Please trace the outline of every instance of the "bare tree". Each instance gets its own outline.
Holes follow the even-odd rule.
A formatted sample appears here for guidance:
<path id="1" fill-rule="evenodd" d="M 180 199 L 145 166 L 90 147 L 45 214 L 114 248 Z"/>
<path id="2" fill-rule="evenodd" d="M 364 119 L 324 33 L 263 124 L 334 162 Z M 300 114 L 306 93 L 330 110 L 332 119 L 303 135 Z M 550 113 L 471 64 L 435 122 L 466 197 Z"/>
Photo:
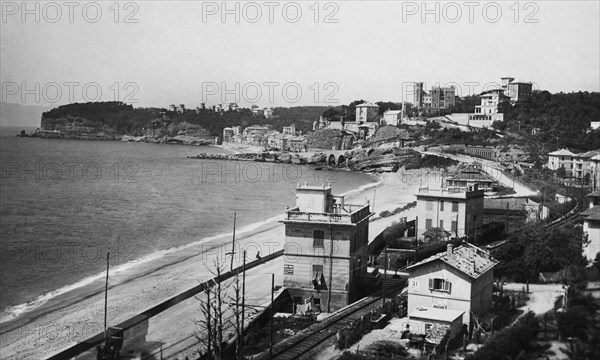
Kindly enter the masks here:
<path id="1" fill-rule="evenodd" d="M 241 294 L 241 288 L 239 282 L 239 273 L 235 278 L 232 283 L 227 284 L 218 280 L 222 277 L 224 266 L 217 258 L 213 264 L 213 268 L 208 270 L 211 274 L 214 280 L 209 281 L 207 287 L 204 292 L 206 298 L 195 297 L 200 303 L 200 310 L 202 318 L 193 320 L 197 327 L 194 335 L 203 348 L 198 350 L 200 354 L 208 354 L 209 358 L 219 360 L 223 359 L 223 353 L 226 348 L 228 341 L 236 334 L 238 341 L 241 341 L 242 328 L 240 322 L 241 306 L 240 302 Z M 227 294 L 228 289 L 234 292 L 232 294 Z M 232 311 L 233 316 L 226 316 Z"/>

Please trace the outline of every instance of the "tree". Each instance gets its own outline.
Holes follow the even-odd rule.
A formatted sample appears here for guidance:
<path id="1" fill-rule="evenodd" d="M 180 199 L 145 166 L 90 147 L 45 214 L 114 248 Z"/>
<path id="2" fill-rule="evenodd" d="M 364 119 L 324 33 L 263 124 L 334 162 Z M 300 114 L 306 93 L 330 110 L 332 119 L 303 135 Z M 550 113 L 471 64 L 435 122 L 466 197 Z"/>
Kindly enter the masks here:
<path id="1" fill-rule="evenodd" d="M 218 280 L 222 276 L 225 266 L 217 258 L 213 264 L 213 268 L 207 269 L 213 277 L 212 283 L 204 290 L 205 299 L 196 298 L 200 303 L 201 318 L 193 320 L 197 327 L 194 335 L 203 348 L 198 350 L 200 354 L 207 353 L 212 359 L 221 360 L 223 357 L 223 353 L 227 345 L 227 340 L 235 334 L 237 334 L 241 340 L 241 331 L 239 319 L 240 309 L 240 300 L 239 281 L 236 276 L 235 284 L 232 288 L 231 284 L 224 284 Z M 235 318 L 232 322 L 231 317 L 225 317 L 226 313 L 231 310 L 227 301 L 228 298 L 233 300 L 234 307 L 233 311 Z M 233 298 L 227 295 L 227 291 L 230 287 L 234 292 Z"/>

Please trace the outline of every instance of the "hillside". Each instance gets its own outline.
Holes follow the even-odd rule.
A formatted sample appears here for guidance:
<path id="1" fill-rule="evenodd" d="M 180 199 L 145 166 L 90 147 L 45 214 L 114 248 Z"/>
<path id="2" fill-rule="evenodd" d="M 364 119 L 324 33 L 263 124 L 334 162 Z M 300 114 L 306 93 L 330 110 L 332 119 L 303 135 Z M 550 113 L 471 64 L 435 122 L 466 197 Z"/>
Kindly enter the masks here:
<path id="1" fill-rule="evenodd" d="M 42 114 L 41 127 L 46 130 L 60 133 L 43 133 L 38 136 L 47 137 L 60 137 L 90 139 L 118 140 L 126 136 L 145 137 L 144 141 L 168 141 L 172 138 L 178 137 L 182 140 L 196 142 L 202 139 L 212 141 L 217 136 L 221 136 L 224 128 L 231 126 L 240 126 L 245 127 L 255 124 L 261 125 L 270 124 L 276 130 L 282 131 L 283 127 L 295 124 L 297 129 L 305 133 L 312 130 L 312 123 L 324 109 L 323 107 L 309 107 L 277 108 L 273 110 L 276 118 L 268 119 L 261 115 L 256 116 L 248 109 L 226 112 L 215 112 L 211 110 L 186 110 L 182 112 L 171 111 L 159 108 L 138 108 L 119 102 L 98 102 L 96 103 L 76 103 L 58 107 Z M 185 140 L 185 136 L 196 138 Z"/>
<path id="2" fill-rule="evenodd" d="M 560 93 L 552 94 L 547 91 L 534 91 L 531 99 L 517 103 L 513 106 L 503 103 L 499 110 L 504 113 L 505 122 L 494 125 L 500 129 L 514 134 L 520 137 L 515 141 L 524 144 L 535 143 L 541 145 L 546 152 L 566 147 L 576 152 L 584 152 L 600 148 L 600 132 L 588 132 L 591 121 L 600 121 L 600 93 L 579 92 L 575 93 Z M 532 131 L 537 128 L 537 134 L 532 135 Z"/>

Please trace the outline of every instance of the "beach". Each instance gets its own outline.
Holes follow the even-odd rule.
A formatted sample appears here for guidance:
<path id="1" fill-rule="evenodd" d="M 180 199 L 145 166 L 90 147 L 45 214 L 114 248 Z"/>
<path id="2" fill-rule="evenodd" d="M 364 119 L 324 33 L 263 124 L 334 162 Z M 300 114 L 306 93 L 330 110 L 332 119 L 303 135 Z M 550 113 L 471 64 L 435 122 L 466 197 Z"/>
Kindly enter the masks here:
<path id="1" fill-rule="evenodd" d="M 226 254 L 231 248 L 231 234 L 225 234 L 198 244 L 187 245 L 142 264 L 134 263 L 130 270 L 126 267 L 110 272 L 108 296 L 108 325 L 119 323 L 212 277 L 211 268 L 218 262 L 224 263 L 228 271 L 231 256 Z M 19 319 L 2 325 L 2 358 L 15 359 L 35 359 L 47 357 L 96 334 L 103 331 L 104 292 L 104 279 L 100 278 L 83 287 L 52 298 L 42 307 L 27 314 L 27 323 Z M 425 186 L 422 179 L 435 183 L 436 175 L 432 172 L 414 170 L 409 172 L 385 173 L 378 176 L 378 182 L 350 192 L 346 196 L 346 203 L 365 203 L 368 199 L 377 218 L 370 224 L 369 241 L 374 238 L 389 225 L 405 216 L 411 219 L 414 215 L 414 208 L 387 218 L 378 218 L 380 212 L 386 210 L 391 211 L 415 200 L 415 195 L 421 185 Z M 284 225 L 278 222 L 283 216 L 283 210 L 281 215 L 266 221 L 259 226 L 244 233 L 238 233 L 236 237 L 236 254 L 233 260 L 233 268 L 242 264 L 241 253 L 245 249 L 250 260 L 255 259 L 258 252 L 263 256 L 282 249 L 284 244 Z M 282 267 L 282 259 L 256 268 L 255 273 L 273 272 L 279 275 L 278 269 Z M 198 302 L 188 301 L 189 305 L 173 311 L 178 311 L 190 320 L 194 317 L 188 313 L 198 313 Z M 163 332 L 154 328 L 151 335 L 159 339 L 169 339 L 171 333 L 166 326 Z M 254 285 L 259 293 L 269 294 L 269 281 L 259 281 Z M 282 285 L 282 277 L 276 275 L 276 285 Z M 188 321 L 190 328 L 193 333 L 193 322 Z"/>

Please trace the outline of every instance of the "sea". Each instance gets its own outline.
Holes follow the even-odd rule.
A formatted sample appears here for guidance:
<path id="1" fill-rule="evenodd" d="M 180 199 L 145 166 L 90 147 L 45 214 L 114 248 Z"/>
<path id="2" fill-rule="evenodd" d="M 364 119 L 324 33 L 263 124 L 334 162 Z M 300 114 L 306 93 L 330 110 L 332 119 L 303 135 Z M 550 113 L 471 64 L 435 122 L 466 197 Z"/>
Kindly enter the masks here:
<path id="1" fill-rule="evenodd" d="M 242 234 L 277 219 L 287 207 L 295 204 L 295 188 L 298 183 L 321 184 L 330 182 L 335 194 L 349 194 L 376 185 L 376 178 L 363 173 L 344 171 L 318 171 L 314 167 L 268 163 L 191 159 L 187 157 L 203 153 L 229 153 L 228 150 L 210 146 L 194 146 L 106 141 L 31 138 L 14 136 L 23 128 L 2 127 L 0 133 L 0 323 L 17 319 L 57 296 L 76 290 L 103 276 L 106 266 L 106 254 L 110 253 L 110 268 L 127 267 L 145 264 L 187 244 L 198 243 L 232 231 L 235 212 L 237 233 Z"/>

